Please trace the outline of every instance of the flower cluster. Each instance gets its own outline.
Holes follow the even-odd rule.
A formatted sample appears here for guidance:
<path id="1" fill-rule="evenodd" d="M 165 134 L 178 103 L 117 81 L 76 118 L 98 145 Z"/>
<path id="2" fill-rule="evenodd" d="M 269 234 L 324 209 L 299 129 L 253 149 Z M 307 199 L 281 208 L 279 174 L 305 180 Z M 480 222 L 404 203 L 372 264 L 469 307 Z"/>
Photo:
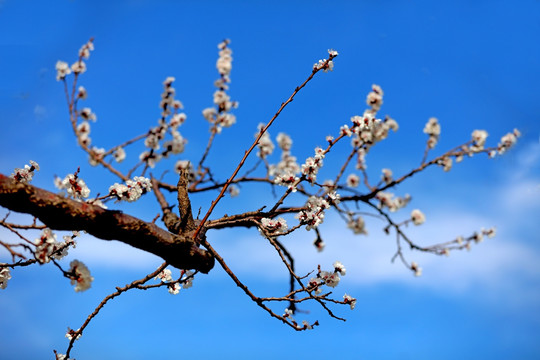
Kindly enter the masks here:
<path id="1" fill-rule="evenodd" d="M 1 267 L 0 270 L 0 289 L 6 289 L 8 281 L 9 279 L 10 281 L 11 277 L 10 271 L 8 267 Z M 4 265 L 2 264 L 0 264 L 0 265 Z"/>
<path id="2" fill-rule="evenodd" d="M 305 162 L 301 167 L 301 171 L 307 180 L 312 184 L 316 181 L 318 171 L 322 168 L 323 164 L 323 160 L 325 156 L 325 150 L 319 147 L 315 148 L 315 153 L 314 157 L 308 157 Z"/>
<path id="3" fill-rule="evenodd" d="M 229 111 L 238 107 L 238 102 L 234 101 L 231 101 L 229 96 L 226 92 L 229 88 L 228 84 L 231 82 L 230 75 L 232 68 L 232 50 L 229 48 L 230 40 L 226 39 L 218 45 L 219 53 L 219 57 L 216 64 L 220 77 L 214 84 L 217 89 L 214 94 L 213 99 L 215 107 L 205 108 L 202 113 L 204 118 L 212 124 L 211 131 L 212 132 L 220 133 L 223 127 L 231 127 L 236 121 L 236 117 Z"/>
<path id="4" fill-rule="evenodd" d="M 89 158 L 89 164 L 92 166 L 96 166 L 101 162 L 102 162 L 105 155 L 105 149 L 101 148 L 100 148 L 95 147 L 95 146 L 90 149 Z"/>
<path id="5" fill-rule="evenodd" d="M 179 293 L 180 289 L 187 289 L 193 286 L 193 274 L 195 274 L 191 271 L 186 271 L 182 270 L 180 279 L 179 280 L 174 282 L 167 285 L 168 291 L 171 294 L 176 295 Z"/>
<path id="6" fill-rule="evenodd" d="M 79 59 L 69 67 L 67 63 L 63 61 L 57 61 L 56 66 L 57 75 L 56 76 L 57 81 L 64 80 L 66 76 L 70 74 L 72 71 L 76 74 L 83 74 L 86 70 L 86 65 L 82 59 L 89 59 L 90 51 L 94 51 L 93 39 L 90 39 L 87 43 L 82 46 L 79 51 Z"/>
<path id="7" fill-rule="evenodd" d="M 182 125 L 187 118 L 187 114 L 178 111 L 184 108 L 180 100 L 175 99 L 176 90 L 172 85 L 175 80 L 175 77 L 167 77 L 163 83 L 164 89 L 162 93 L 159 106 L 161 109 L 161 116 L 158 121 L 158 126 L 151 128 L 148 132 L 143 144 L 150 150 L 143 151 L 138 158 L 149 166 L 153 168 L 157 162 L 163 158 L 167 158 L 171 154 L 178 154 L 184 151 L 187 140 L 178 132 L 178 127 Z M 163 151 L 160 153 L 156 152 L 161 149 L 161 143 L 165 138 L 168 131 L 171 135 L 173 139 L 163 142 Z M 125 151 L 114 155 L 118 162 L 122 161 L 125 157 Z M 167 123 L 168 116 L 170 118 Z"/>
<path id="8" fill-rule="evenodd" d="M 382 181 L 386 184 L 390 184 L 393 180 L 392 176 L 393 176 L 392 170 L 385 168 L 383 169 L 382 170 Z"/>
<path id="9" fill-rule="evenodd" d="M 34 256 L 39 263 L 43 264 L 48 263 L 55 252 L 61 248 L 61 244 L 56 241 L 56 235 L 49 228 L 45 228 L 42 232 L 40 237 L 35 240 L 34 244 L 36 247 Z"/>
<path id="10" fill-rule="evenodd" d="M 275 184 L 283 186 L 287 186 L 292 192 L 296 192 L 297 191 L 296 186 L 300 180 L 294 173 L 283 173 L 285 174 L 278 175 L 275 177 L 274 182 Z"/>
<path id="11" fill-rule="evenodd" d="M 124 200 L 130 202 L 136 201 L 144 194 L 152 190 L 152 187 L 150 179 L 143 177 L 134 177 L 133 180 L 127 180 L 125 185 L 123 184 L 116 183 L 109 188 L 109 196 L 113 196 L 120 200 Z"/>
<path id="12" fill-rule="evenodd" d="M 23 183 L 27 183 L 31 181 L 33 177 L 35 171 L 40 169 L 38 164 L 34 161 L 30 160 L 30 165 L 25 165 L 24 168 L 15 168 L 14 172 L 9 176 L 14 179 L 16 179 L 15 180 Z"/>
<path id="13" fill-rule="evenodd" d="M 368 235 L 367 231 L 365 227 L 365 223 L 364 219 L 360 216 L 356 216 L 358 217 L 351 217 L 346 226 L 352 230 L 354 234 L 361 234 Z"/>
<path id="14" fill-rule="evenodd" d="M 273 234 L 277 235 L 286 231 L 287 231 L 287 224 L 286 220 L 280 217 L 276 219 L 262 218 L 261 221 L 262 227 L 266 233 Z"/>
<path id="15" fill-rule="evenodd" d="M 357 300 L 349 295 L 347 294 L 346 293 L 343 297 L 344 301 L 345 304 L 349 304 L 352 311 L 355 308 Z"/>
<path id="16" fill-rule="evenodd" d="M 69 271 L 71 279 L 71 285 L 75 285 L 75 291 L 77 292 L 84 291 L 90 288 L 93 280 L 94 280 L 85 264 L 77 260 L 73 260 L 70 264 L 70 269 Z"/>
<path id="17" fill-rule="evenodd" d="M 472 139 L 473 143 L 470 147 L 470 151 L 477 152 L 483 150 L 488 134 L 485 130 L 474 130 L 472 133 Z"/>
<path id="18" fill-rule="evenodd" d="M 453 161 L 451 157 L 445 156 L 444 157 L 439 160 L 438 160 L 437 164 L 441 166 L 442 166 L 444 171 L 450 171 L 452 167 L 453 163 Z M 455 160 L 458 161 L 458 159 Z"/>
<path id="19" fill-rule="evenodd" d="M 65 335 L 65 337 L 71 341 L 72 339 L 79 340 L 82 335 L 79 331 L 81 330 L 74 330 L 68 327 L 68 329 Z"/>
<path id="20" fill-rule="evenodd" d="M 306 230 L 310 230 L 317 227 L 323 222 L 324 218 L 324 210 L 329 208 L 330 206 L 329 202 L 325 199 L 321 197 L 311 196 L 308 200 L 305 206 L 305 209 L 299 212 L 296 216 L 300 223 L 306 225 Z"/>
<path id="21" fill-rule="evenodd" d="M 165 269 L 159 273 L 154 279 L 158 280 L 158 279 L 162 282 L 168 282 L 172 281 L 172 275 L 171 270 L 167 269 Z"/>
<path id="22" fill-rule="evenodd" d="M 310 324 L 308 321 L 304 320 L 302 322 L 302 326 L 299 325 L 297 321 L 293 318 L 294 313 L 292 309 L 286 308 L 283 315 L 281 316 L 285 319 L 289 319 L 290 322 L 299 330 L 312 330 L 314 326 L 320 325 L 317 321 L 313 324 Z"/>
<path id="23" fill-rule="evenodd" d="M 281 158 L 280 162 L 276 165 L 270 165 L 269 170 L 270 176 L 276 176 L 285 175 L 289 174 L 294 176 L 300 172 L 300 167 L 297 162 L 297 158 L 291 155 L 292 140 L 287 134 L 283 133 L 279 133 L 276 139 L 279 147 L 282 151 Z"/>
<path id="24" fill-rule="evenodd" d="M 433 149 L 437 143 L 440 135 L 441 130 L 440 125 L 437 118 L 433 117 L 431 117 L 428 121 L 423 130 L 423 132 L 429 135 L 428 142 L 427 140 L 427 145 L 429 149 Z"/>
<path id="25" fill-rule="evenodd" d="M 508 133 L 502 137 L 498 146 L 497 150 L 499 154 L 503 154 L 508 149 L 514 145 L 517 141 L 517 138 L 521 136 L 520 130 L 514 129 L 512 133 Z"/>
<path id="26" fill-rule="evenodd" d="M 307 288 L 313 291 L 318 295 L 322 292 L 322 284 L 333 288 L 337 286 L 341 279 L 339 275 L 345 276 L 346 270 L 342 263 L 338 261 L 333 263 L 334 271 L 322 271 L 319 265 L 317 276 L 309 280 Z"/>
<path id="27" fill-rule="evenodd" d="M 78 171 L 73 174 L 69 174 L 61 181 L 59 177 L 55 178 L 55 185 L 58 189 L 62 190 L 66 190 L 69 196 L 71 196 L 75 199 L 80 199 L 89 197 L 90 190 L 84 181 L 78 177 Z"/>
<path id="28" fill-rule="evenodd" d="M 411 199 L 411 195 L 407 194 L 403 197 L 394 197 L 394 194 L 387 192 L 381 192 L 383 191 L 377 193 L 376 198 L 380 201 L 379 208 L 387 207 L 389 211 L 394 212 L 402 208 L 408 204 Z"/>
<path id="29" fill-rule="evenodd" d="M 257 156 L 264 159 L 265 158 L 269 155 L 271 155 L 274 149 L 274 145 L 272 141 L 268 132 L 264 132 L 266 133 L 263 133 L 257 145 L 259 150 L 258 149 Z M 258 130 L 254 135 L 255 139 L 259 136 L 263 129 L 265 125 L 266 124 L 260 123 L 258 126 Z"/>
<path id="30" fill-rule="evenodd" d="M 379 85 L 373 84 L 372 86 L 372 90 L 367 96 L 366 102 L 368 106 L 370 106 L 374 112 L 379 110 L 383 102 L 383 91 Z"/>
<path id="31" fill-rule="evenodd" d="M 321 70 L 321 68 L 324 72 L 328 72 L 333 70 L 334 66 L 334 64 L 332 60 L 334 57 L 338 56 L 338 52 L 332 49 L 329 49 L 328 52 L 330 56 L 330 59 L 322 59 L 313 65 L 313 69 L 316 70 Z"/>

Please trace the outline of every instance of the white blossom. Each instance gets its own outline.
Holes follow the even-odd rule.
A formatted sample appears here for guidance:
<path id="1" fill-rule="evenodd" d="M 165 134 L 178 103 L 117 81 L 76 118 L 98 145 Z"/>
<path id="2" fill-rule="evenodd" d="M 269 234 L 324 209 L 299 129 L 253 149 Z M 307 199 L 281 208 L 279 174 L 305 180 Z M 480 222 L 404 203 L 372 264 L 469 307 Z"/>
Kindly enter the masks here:
<path id="1" fill-rule="evenodd" d="M 154 279 L 159 280 L 162 282 L 167 282 L 172 281 L 171 270 L 167 269 L 165 269 L 161 271 Z"/>
<path id="2" fill-rule="evenodd" d="M 175 283 L 167 285 L 168 289 L 168 292 L 171 294 L 176 295 L 178 294 L 180 290 L 180 287 L 179 283 Z"/>
<path id="3" fill-rule="evenodd" d="M 350 305 L 351 310 L 353 310 L 355 308 L 357 300 L 349 295 L 347 294 L 346 293 L 343 297 L 345 303 Z"/>
<path id="4" fill-rule="evenodd" d="M 488 134 L 485 130 L 474 130 L 472 133 L 472 140 L 474 143 L 471 147 L 472 152 L 473 151 L 479 151 L 483 149 L 487 138 Z"/>
<path id="5" fill-rule="evenodd" d="M 336 272 L 333 272 L 321 271 L 319 275 L 326 285 L 333 288 L 337 286 L 341 280 L 339 276 Z"/>
<path id="6" fill-rule="evenodd" d="M 6 289 L 8 281 L 9 280 L 12 278 L 8 267 L 1 267 L 0 270 L 0 289 Z M 5 264 L 0 264 L 0 265 L 4 265 Z"/>
<path id="7" fill-rule="evenodd" d="M 25 165 L 24 168 L 15 168 L 13 173 L 9 177 L 19 182 L 25 183 L 29 183 L 32 179 L 34 174 L 34 171 L 40 169 L 38 163 L 34 161 L 30 160 L 30 165 Z"/>
<path id="8" fill-rule="evenodd" d="M 126 159 L 126 154 L 125 150 L 121 147 L 117 147 L 113 154 L 114 157 L 116 162 L 120 163 L 121 162 Z"/>
<path id="9" fill-rule="evenodd" d="M 261 219 L 261 223 L 264 230 L 271 234 L 278 234 L 287 231 L 287 224 L 286 220 L 281 217 L 280 217 L 276 219 L 263 218 Z"/>
<path id="10" fill-rule="evenodd" d="M 337 261 L 333 263 L 334 270 L 335 272 L 339 272 L 342 276 L 345 276 L 346 274 L 346 269 L 342 263 L 338 261 Z"/>
<path id="11" fill-rule="evenodd" d="M 81 74 L 85 72 L 86 72 L 86 64 L 81 60 L 78 61 L 72 64 L 71 69 L 75 74 Z"/>
<path id="12" fill-rule="evenodd" d="M 65 77 L 71 73 L 71 68 L 70 70 L 69 65 L 65 62 L 58 60 L 55 67 L 57 72 L 56 79 L 57 81 L 65 79 Z"/>
<path id="13" fill-rule="evenodd" d="M 61 190 L 63 189 L 67 191 L 67 193 L 75 199 L 80 199 L 89 197 L 90 190 L 84 181 L 80 178 L 79 178 L 77 174 L 69 174 L 57 185 Z"/>
<path id="14" fill-rule="evenodd" d="M 113 196 L 117 198 L 117 200 L 124 200 L 130 202 L 136 201 L 144 194 L 152 190 L 151 180 L 147 178 L 143 177 L 134 177 L 133 180 L 127 180 L 126 184 L 122 184 L 116 183 L 109 188 L 109 196 Z"/>
<path id="15" fill-rule="evenodd" d="M 75 291 L 77 292 L 84 291 L 90 288 L 93 280 L 94 280 L 85 264 L 77 260 L 73 260 L 70 264 L 70 268 L 69 272 L 72 274 L 71 280 L 71 284 L 75 286 Z"/>
<path id="16" fill-rule="evenodd" d="M 420 210 L 416 209 L 414 209 L 411 213 L 411 219 L 415 225 L 419 225 L 425 222 L 425 216 Z"/>
<path id="17" fill-rule="evenodd" d="M 415 277 L 416 276 L 418 277 L 422 275 L 422 268 L 418 266 L 418 264 L 417 263 L 413 261 L 411 264 L 411 271 L 412 269 L 415 273 Z"/>
<path id="18" fill-rule="evenodd" d="M 383 169 L 382 170 L 382 181 L 386 183 L 387 184 L 391 183 L 393 179 L 392 178 L 393 174 L 391 170 L 386 168 L 385 168 Z"/>
<path id="19" fill-rule="evenodd" d="M 365 223 L 364 219 L 360 216 L 356 216 L 358 217 L 352 218 L 350 219 L 347 224 L 348 228 L 352 230 L 354 234 L 363 234 L 367 235 L 367 231 L 365 228 Z"/>

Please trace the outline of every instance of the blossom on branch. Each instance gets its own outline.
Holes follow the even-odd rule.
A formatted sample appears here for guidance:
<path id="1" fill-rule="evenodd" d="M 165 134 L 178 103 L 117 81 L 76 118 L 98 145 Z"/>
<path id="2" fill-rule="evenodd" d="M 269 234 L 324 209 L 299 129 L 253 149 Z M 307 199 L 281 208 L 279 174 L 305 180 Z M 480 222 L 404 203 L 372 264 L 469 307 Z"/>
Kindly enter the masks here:
<path id="1" fill-rule="evenodd" d="M 144 177 L 140 177 L 136 176 L 131 180 L 127 180 L 125 185 L 123 184 L 116 183 L 109 188 L 109 196 L 113 196 L 117 198 L 117 200 L 124 200 L 130 202 L 136 201 L 144 194 L 152 190 L 152 187 L 150 179 Z"/>
<path id="2" fill-rule="evenodd" d="M 94 280 L 85 264 L 77 260 L 73 260 L 70 264 L 70 269 L 69 271 L 71 279 L 71 284 L 75 286 L 75 291 L 78 292 L 84 291 L 90 288 L 93 280 Z"/>
<path id="3" fill-rule="evenodd" d="M 28 183 L 32 180 L 34 173 L 35 170 L 39 170 L 40 169 L 38 164 L 34 161 L 30 160 L 30 165 L 25 165 L 25 167 L 21 169 L 22 168 L 15 168 L 14 172 L 10 175 L 10 177 L 17 181 L 24 183 Z"/>
<path id="4" fill-rule="evenodd" d="M 1 267 L 0 270 L 0 289 L 6 289 L 8 281 L 9 280 L 12 278 L 8 267 Z M 5 264 L 0 263 L 0 266 Z"/>

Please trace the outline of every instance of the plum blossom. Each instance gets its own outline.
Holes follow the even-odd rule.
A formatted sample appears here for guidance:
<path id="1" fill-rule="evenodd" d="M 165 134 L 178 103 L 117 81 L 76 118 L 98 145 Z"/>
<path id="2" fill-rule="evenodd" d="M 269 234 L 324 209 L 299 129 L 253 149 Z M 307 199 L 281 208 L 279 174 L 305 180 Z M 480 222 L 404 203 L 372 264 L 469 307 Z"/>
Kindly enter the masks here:
<path id="1" fill-rule="evenodd" d="M 90 190 L 86 184 L 82 179 L 78 177 L 77 171 L 75 174 L 69 174 L 61 181 L 56 183 L 57 187 L 61 190 L 66 190 L 68 194 L 75 199 L 80 199 L 89 197 Z"/>
<path id="2" fill-rule="evenodd" d="M 319 275 L 326 285 L 333 288 L 337 286 L 341 280 L 337 272 L 333 272 L 321 271 Z"/>
<path id="3" fill-rule="evenodd" d="M 347 178 L 346 182 L 348 187 L 356 187 L 358 186 L 360 182 L 360 178 L 355 174 L 350 174 Z"/>
<path id="4" fill-rule="evenodd" d="M 368 95 L 366 101 L 367 105 L 369 105 L 373 110 L 374 111 L 378 111 L 380 108 L 383 102 L 383 94 L 384 94 L 380 86 L 378 85 L 373 84 L 372 86 L 372 90 Z"/>
<path id="5" fill-rule="evenodd" d="M 315 228 L 323 222 L 324 216 L 324 210 L 330 207 L 328 201 L 323 198 L 311 196 L 308 200 L 305 206 L 305 209 L 301 211 L 295 216 L 301 223 L 306 225 L 306 230 L 310 230 Z"/>
<path id="6" fill-rule="evenodd" d="M 262 218 L 261 221 L 262 227 L 263 227 L 265 231 L 271 234 L 279 234 L 284 232 L 287 231 L 287 224 L 286 220 L 281 217 L 280 217 L 276 219 Z"/>
<path id="7" fill-rule="evenodd" d="M 117 147 L 113 154 L 113 156 L 116 162 L 120 163 L 121 162 L 126 159 L 126 153 L 123 147 Z"/>
<path id="8" fill-rule="evenodd" d="M 324 242 L 320 237 L 318 237 L 314 240 L 313 244 L 317 250 L 318 252 L 322 252 L 324 249 L 326 244 Z"/>
<path id="9" fill-rule="evenodd" d="M 176 282 L 168 285 L 167 286 L 168 288 L 168 292 L 173 295 L 177 295 L 179 292 L 181 288 L 179 284 L 179 283 Z"/>
<path id="10" fill-rule="evenodd" d="M 53 254 L 60 247 L 56 240 L 56 235 L 48 227 L 42 230 L 41 236 L 34 241 L 36 247 L 34 255 L 37 261 L 42 264 L 47 263 L 50 261 Z"/>
<path id="11" fill-rule="evenodd" d="M 364 219 L 360 216 L 356 216 L 358 217 L 352 218 L 347 222 L 347 227 L 351 229 L 352 230 L 354 234 L 362 234 L 367 235 L 367 231 L 365 227 L 365 223 Z"/>
<path id="12" fill-rule="evenodd" d="M 402 208 L 408 204 L 411 199 L 411 195 L 407 194 L 403 197 L 395 197 L 393 193 L 387 192 L 381 192 L 383 191 L 377 193 L 376 198 L 380 201 L 379 208 L 383 208 L 384 207 L 388 208 L 390 212 L 394 212 Z"/>
<path id="13" fill-rule="evenodd" d="M 347 294 L 346 293 L 343 297 L 345 304 L 349 304 L 352 311 L 355 308 L 357 300 L 349 295 Z"/>
<path id="14" fill-rule="evenodd" d="M 130 202 L 136 201 L 144 194 L 152 190 L 152 187 L 150 179 L 143 177 L 134 177 L 133 180 L 127 180 L 126 184 L 122 184 L 116 183 L 109 188 L 109 196 L 113 196 L 117 198 L 117 200 L 124 200 Z"/>
<path id="15" fill-rule="evenodd" d="M 105 150 L 106 149 L 102 148 L 93 147 L 90 152 L 89 158 L 89 162 L 91 166 L 97 166 L 103 158 L 105 154 Z"/>
<path id="16" fill-rule="evenodd" d="M 71 69 L 75 74 L 81 74 L 85 72 L 87 68 L 85 63 L 81 60 L 79 60 L 72 64 Z"/>
<path id="17" fill-rule="evenodd" d="M 9 280 L 12 278 L 8 267 L 1 267 L 0 270 L 0 289 L 6 289 L 8 281 Z M 2 264 L 0 264 L 0 265 L 4 265 Z"/>
<path id="18" fill-rule="evenodd" d="M 187 289 L 192 287 L 194 278 L 194 276 L 193 278 L 194 272 L 190 270 L 187 271 L 185 271 L 181 281 L 183 290 L 184 289 Z"/>
<path id="19" fill-rule="evenodd" d="M 40 168 L 37 162 L 30 160 L 30 165 L 25 165 L 24 168 L 15 168 L 13 173 L 9 177 L 19 182 L 25 183 L 29 183 L 32 179 L 34 174 L 34 171 L 41 169 Z"/>
<path id="20" fill-rule="evenodd" d="M 87 98 L 87 93 L 86 89 L 82 86 L 79 86 L 77 92 L 77 96 L 76 94 L 77 99 L 83 99 L 83 100 Z"/>
<path id="21" fill-rule="evenodd" d="M 452 164 L 453 162 L 451 157 L 445 156 L 436 163 L 444 168 L 442 169 L 447 172 L 448 171 L 452 168 Z"/>
<path id="22" fill-rule="evenodd" d="M 440 125 L 437 118 L 433 117 L 431 117 L 428 121 L 424 128 L 423 132 L 429 135 L 428 143 L 428 148 L 430 149 L 434 148 L 438 141 L 440 134 L 441 130 Z"/>
<path id="23" fill-rule="evenodd" d="M 76 330 L 74 330 L 70 328 L 69 327 L 65 335 L 66 338 L 71 341 L 72 339 L 79 340 L 82 335 L 82 333 L 79 333 L 80 329 Z"/>
<path id="24" fill-rule="evenodd" d="M 485 130 L 474 130 L 472 133 L 472 140 L 475 144 L 471 145 L 470 149 L 475 152 L 483 150 L 488 134 Z"/>
<path id="25" fill-rule="evenodd" d="M 512 133 L 508 133 L 502 137 L 499 144 L 498 145 L 498 150 L 499 154 L 503 154 L 506 150 L 513 146 L 517 141 L 517 138 L 522 135 L 521 134 L 516 128 Z"/>
<path id="26" fill-rule="evenodd" d="M 416 209 L 414 209 L 411 213 L 411 219 L 415 225 L 419 225 L 425 222 L 425 216 L 420 210 Z"/>
<path id="27" fill-rule="evenodd" d="M 293 173 L 285 173 L 275 177 L 274 182 L 275 184 L 283 186 L 288 186 L 289 190 L 293 192 L 297 192 L 296 186 L 298 183 L 300 179 Z"/>
<path id="28" fill-rule="evenodd" d="M 268 132 L 264 132 L 259 140 L 258 144 L 257 145 L 259 150 L 258 151 L 257 156 L 264 159 L 265 158 L 272 153 L 274 149 L 274 145 L 270 137 Z M 266 124 L 260 123 L 258 126 L 258 130 L 254 135 L 255 139 L 256 138 L 261 134 L 261 132 Z"/>
<path id="29" fill-rule="evenodd" d="M 418 266 L 418 264 L 417 263 L 413 261 L 411 264 L 410 268 L 414 271 L 414 275 L 417 277 L 421 276 L 422 274 L 422 268 Z"/>
<path id="30" fill-rule="evenodd" d="M 57 81 L 64 80 L 66 76 L 70 74 L 71 73 L 71 69 L 70 69 L 68 64 L 65 62 L 58 60 L 55 66 L 57 72 L 56 79 Z"/>
<path id="31" fill-rule="evenodd" d="M 171 270 L 167 269 L 165 269 L 161 271 L 154 279 L 158 280 L 158 279 L 162 282 L 167 282 L 172 281 Z"/>
<path id="32" fill-rule="evenodd" d="M 235 197 L 239 195 L 240 194 L 240 190 L 238 186 L 232 185 L 230 187 L 229 185 L 228 191 L 231 197 Z"/>
<path id="33" fill-rule="evenodd" d="M 334 271 L 339 273 L 343 276 L 347 275 L 346 274 L 346 269 L 342 263 L 338 261 L 337 261 L 333 263 Z"/>
<path id="34" fill-rule="evenodd" d="M 70 264 L 70 268 L 69 273 L 71 273 L 71 284 L 75 286 L 75 291 L 78 292 L 88 290 L 91 286 L 92 281 L 94 280 L 85 264 L 77 260 L 73 260 Z"/>
<path id="35" fill-rule="evenodd" d="M 382 181 L 387 184 L 391 183 L 392 182 L 392 178 L 393 174 L 391 170 L 386 168 L 382 169 Z"/>

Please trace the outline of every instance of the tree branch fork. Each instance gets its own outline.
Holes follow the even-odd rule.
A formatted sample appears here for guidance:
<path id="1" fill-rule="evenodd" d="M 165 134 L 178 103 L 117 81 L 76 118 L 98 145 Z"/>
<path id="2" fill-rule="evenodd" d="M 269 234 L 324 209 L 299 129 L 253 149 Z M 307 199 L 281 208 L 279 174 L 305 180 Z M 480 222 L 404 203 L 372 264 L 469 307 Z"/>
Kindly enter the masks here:
<path id="1" fill-rule="evenodd" d="M 99 206 L 77 201 L 13 179 L 0 173 L 0 206 L 16 212 L 29 214 L 37 218 L 52 230 L 84 231 L 102 240 L 116 240 L 158 256 L 174 267 L 181 269 L 193 269 L 207 274 L 214 266 L 214 257 L 207 251 L 199 247 L 198 243 L 192 239 L 193 225 L 179 229 L 174 233 L 164 230 L 153 223 L 145 221 L 119 211 L 103 209 Z"/>

